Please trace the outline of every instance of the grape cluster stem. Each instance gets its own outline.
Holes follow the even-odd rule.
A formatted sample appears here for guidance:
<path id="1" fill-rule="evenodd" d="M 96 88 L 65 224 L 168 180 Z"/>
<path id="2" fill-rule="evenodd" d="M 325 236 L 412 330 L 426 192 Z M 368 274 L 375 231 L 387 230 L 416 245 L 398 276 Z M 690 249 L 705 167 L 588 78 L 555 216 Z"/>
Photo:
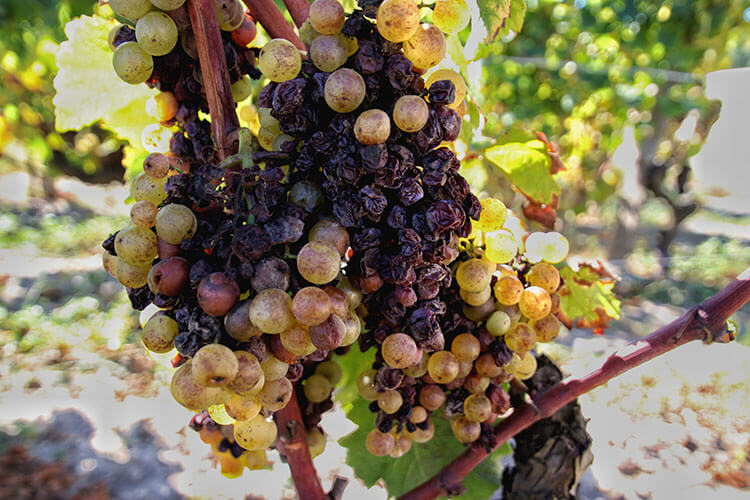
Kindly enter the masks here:
<path id="1" fill-rule="evenodd" d="M 188 0 L 187 5 L 191 23 L 195 37 L 206 94 L 210 112 L 212 133 L 219 155 L 220 160 L 231 154 L 232 143 L 231 138 L 233 133 L 239 129 L 239 122 L 235 110 L 232 95 L 228 69 L 220 33 L 214 2 L 213 0 Z"/>
<path id="2" fill-rule="evenodd" d="M 699 305 L 692 308 L 679 318 L 657 330 L 648 336 L 609 356 L 599 368 L 580 378 L 567 380 L 531 397 L 532 401 L 521 405 L 507 418 L 495 426 L 496 446 L 488 452 L 480 445 L 474 444 L 432 478 L 399 498 L 399 500 L 426 500 L 436 498 L 459 488 L 464 478 L 493 451 L 517 434 L 539 420 L 550 416 L 568 403 L 619 375 L 645 362 L 691 341 L 701 340 L 707 343 L 727 343 L 734 337 L 727 327 L 727 319 L 750 300 L 750 267 L 729 285 Z"/>
<path id="3" fill-rule="evenodd" d="M 251 16 L 262 25 L 272 38 L 283 38 L 291 42 L 302 51 L 306 50 L 304 45 L 289 22 L 284 17 L 282 13 L 273 0 L 243 0 Z M 288 4 L 292 5 L 297 9 L 301 8 L 301 3 L 305 0 L 288 0 Z M 296 23 L 295 15 L 302 15 L 300 14 L 291 14 Z"/>

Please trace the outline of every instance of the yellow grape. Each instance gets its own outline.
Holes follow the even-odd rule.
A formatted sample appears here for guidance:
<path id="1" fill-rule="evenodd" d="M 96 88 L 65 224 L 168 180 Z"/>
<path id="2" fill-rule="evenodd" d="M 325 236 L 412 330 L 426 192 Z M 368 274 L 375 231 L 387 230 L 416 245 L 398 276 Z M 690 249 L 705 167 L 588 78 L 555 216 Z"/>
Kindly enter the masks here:
<path id="1" fill-rule="evenodd" d="M 403 47 L 404 54 L 413 64 L 417 68 L 421 70 L 429 69 L 439 63 L 445 57 L 447 44 L 445 37 L 441 30 L 432 24 L 424 23 L 418 29 L 414 35 L 404 42 Z"/>
<path id="2" fill-rule="evenodd" d="M 451 382 L 457 377 L 459 370 L 459 361 L 453 353 L 446 351 L 438 351 L 431 355 L 428 362 L 428 373 L 432 379 L 441 384 L 446 384 Z"/>
<path id="3" fill-rule="evenodd" d="M 228 414 L 227 410 L 224 404 L 218 404 L 207 407 L 207 411 L 212 420 L 218 424 L 223 425 L 230 425 L 235 423 L 237 421 L 232 416 Z"/>
<path id="4" fill-rule="evenodd" d="M 512 260 L 516 255 L 518 248 L 518 243 L 514 235 L 505 229 L 501 230 L 485 233 L 485 255 L 492 262 L 500 264 L 506 263 Z"/>
<path id="5" fill-rule="evenodd" d="M 468 90 L 465 82 L 462 76 L 456 71 L 449 69 L 438 69 L 429 75 L 425 83 L 425 88 L 429 89 L 430 86 L 437 81 L 448 80 L 455 84 L 455 100 L 448 105 L 453 109 L 457 108 L 463 101 L 467 94 Z"/>
<path id="6" fill-rule="evenodd" d="M 488 397 L 481 393 L 477 393 L 467 397 L 464 402 L 464 415 L 467 420 L 474 422 L 482 422 L 488 419 L 492 412 L 492 404 Z"/>
<path id="7" fill-rule="evenodd" d="M 242 421 L 238 421 L 234 426 L 234 438 L 238 445 L 247 450 L 263 450 L 267 448 L 275 442 L 277 434 L 277 429 L 276 425 L 273 421 L 269 421 L 262 415 L 258 415 L 250 420 Z"/>
<path id="8" fill-rule="evenodd" d="M 419 27 L 419 23 L 421 16 L 421 12 L 415 0 L 385 0 L 379 6 L 376 17 L 376 24 L 378 31 L 383 38 L 394 43 L 403 42 L 411 38 L 416 32 Z"/>
<path id="9" fill-rule="evenodd" d="M 141 142 L 145 150 L 150 153 L 165 153 L 169 152 L 169 145 L 172 133 L 169 129 L 156 123 L 153 123 L 143 128 L 141 135 Z"/>
<path id="10" fill-rule="evenodd" d="M 507 209 L 503 202 L 494 198 L 487 198 L 480 201 L 480 204 L 482 208 L 477 226 L 483 231 L 488 232 L 496 231 L 502 228 L 503 225 L 507 219 L 508 215 Z"/>
<path id="11" fill-rule="evenodd" d="M 548 293 L 552 294 L 558 289 L 560 282 L 560 275 L 558 270 L 551 264 L 547 262 L 541 262 L 532 266 L 527 275 L 526 276 L 526 280 L 530 285 L 540 287 L 546 290 Z"/>
<path id="12" fill-rule="evenodd" d="M 165 191 L 166 178 L 154 179 L 144 173 L 138 176 L 133 182 L 131 189 L 131 193 L 136 201 L 149 201 L 155 205 L 160 205 L 167 197 L 166 189 Z"/>
<path id="13" fill-rule="evenodd" d="M 477 422 L 473 422 L 464 417 L 459 417 L 451 422 L 451 428 L 456 439 L 460 442 L 465 444 L 470 443 L 478 439 L 481 432 L 481 425 Z"/>
<path id="14" fill-rule="evenodd" d="M 296 77 L 301 68 L 301 56 L 298 50 L 292 43 L 285 39 L 277 38 L 269 41 L 261 50 L 258 59 L 258 69 L 262 72 L 264 76 L 275 82 L 281 82 L 289 80 Z"/>
<path id="15" fill-rule="evenodd" d="M 554 340 L 560 332 L 560 322 L 554 314 L 550 314 L 533 322 L 532 325 L 536 332 L 538 342 L 548 342 Z"/>
<path id="16" fill-rule="evenodd" d="M 502 368 L 497 365 L 491 353 L 483 353 L 475 362 L 475 369 L 478 375 L 489 378 L 494 378 L 502 373 Z"/>
<path id="17" fill-rule="evenodd" d="M 316 427 L 315 427 L 307 431 L 306 437 L 306 441 L 310 452 L 311 458 L 318 456 L 324 451 L 326 444 L 326 439 L 324 434 Z"/>
<path id="18" fill-rule="evenodd" d="M 465 361 L 472 362 L 479 356 L 481 349 L 480 341 L 473 335 L 469 333 L 464 333 L 456 336 L 451 344 L 451 351 L 459 361 Z"/>
<path id="19" fill-rule="evenodd" d="M 464 29 L 468 24 L 471 18 L 471 13 L 468 5 L 465 0 L 436 0 L 432 15 L 432 20 L 433 24 L 446 33 L 451 34 L 457 33 Z"/>
<path id="20" fill-rule="evenodd" d="M 480 292 L 490 285 L 493 271 L 481 259 L 473 258 L 460 264 L 456 272 L 456 280 L 460 288 L 470 292 Z"/>
<path id="21" fill-rule="evenodd" d="M 529 235 L 525 242 L 526 254 L 531 262 L 538 262 L 542 260 L 554 264 L 561 262 L 567 256 L 569 249 L 569 242 L 563 235 L 557 232 L 544 233 L 536 232 Z"/>
<path id="22" fill-rule="evenodd" d="M 462 288 L 458 292 L 465 303 L 471 306 L 479 306 L 485 303 L 490 297 L 492 293 L 492 288 L 488 285 L 486 288 L 479 292 L 469 292 Z"/>
<path id="23" fill-rule="evenodd" d="M 508 347 L 513 351 L 520 354 L 526 353 L 532 349 L 536 343 L 536 334 L 534 329 L 529 325 L 525 323 L 517 323 L 505 336 L 505 341 Z"/>
<path id="24" fill-rule="evenodd" d="M 499 303 L 508 306 L 518 303 L 524 291 L 523 283 L 515 276 L 502 276 L 496 281 L 494 288 L 495 297 Z"/>
<path id="25" fill-rule="evenodd" d="M 516 369 L 514 373 L 515 377 L 521 380 L 525 380 L 531 378 L 536 371 L 537 365 L 536 359 L 532 353 L 527 352 L 521 360 L 520 364 Z"/>
<path id="26" fill-rule="evenodd" d="M 548 315 L 551 309 L 551 299 L 547 291 L 540 287 L 532 286 L 524 290 L 518 303 L 519 309 L 523 315 L 532 320 L 540 319 Z"/>
<path id="27" fill-rule="evenodd" d="M 384 456 L 389 454 L 393 450 L 395 443 L 395 439 L 390 433 L 381 433 L 378 429 L 374 429 L 368 433 L 366 440 L 366 449 L 372 454 L 376 456 Z"/>

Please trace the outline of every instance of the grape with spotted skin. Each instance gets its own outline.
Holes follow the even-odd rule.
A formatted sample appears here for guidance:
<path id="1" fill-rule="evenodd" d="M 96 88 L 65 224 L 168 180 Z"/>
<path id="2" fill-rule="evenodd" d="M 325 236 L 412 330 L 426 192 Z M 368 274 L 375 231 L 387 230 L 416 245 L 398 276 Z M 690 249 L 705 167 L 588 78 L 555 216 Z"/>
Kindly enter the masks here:
<path id="1" fill-rule="evenodd" d="M 389 454 L 392 450 L 395 444 L 395 439 L 390 433 L 383 433 L 376 429 L 371 430 L 366 437 L 366 449 L 372 454 L 376 456 L 384 456 Z"/>
<path id="2" fill-rule="evenodd" d="M 419 23 L 421 16 L 419 8 L 414 0 L 384 0 L 380 5 L 377 11 L 376 20 L 376 24 L 378 31 L 382 37 L 389 41 L 394 43 L 403 42 L 411 38 L 416 32 L 419 27 Z"/>
<path id="3" fill-rule="evenodd" d="M 370 109 L 360 114 L 355 122 L 354 129 L 355 136 L 360 143 L 367 145 L 373 145 L 385 143 L 391 132 L 390 119 L 384 111 L 377 109 Z"/>
<path id="4" fill-rule="evenodd" d="M 428 372 L 431 378 L 437 382 L 443 384 L 451 383 L 457 376 L 459 371 L 459 362 L 454 354 L 448 351 L 438 351 L 431 355 L 428 362 Z"/>
<path id="5" fill-rule="evenodd" d="M 419 96 L 409 95 L 400 97 L 394 105 L 393 118 L 395 125 L 404 132 L 417 132 L 423 128 L 429 117 L 429 108 L 424 99 Z"/>
<path id="6" fill-rule="evenodd" d="M 440 29 L 433 25 L 425 23 L 418 28 L 414 35 L 404 42 L 403 47 L 404 54 L 413 64 L 417 68 L 421 70 L 426 70 L 436 65 L 445 57 L 447 45 L 445 36 Z"/>
<path id="7" fill-rule="evenodd" d="M 115 50 L 113 57 L 113 66 L 116 73 L 120 79 L 129 84 L 135 85 L 146 82 L 150 77 L 153 71 L 154 65 L 152 56 L 142 49 L 137 42 L 125 42 L 118 46 Z"/>
<path id="8" fill-rule="evenodd" d="M 326 81 L 324 88 L 324 97 L 326 102 L 331 109 L 339 113 L 348 113 L 353 111 L 358 108 L 364 99 L 366 91 L 366 85 L 361 75 L 355 71 L 349 68 L 341 68 L 333 72 Z"/>
<path id="9" fill-rule="evenodd" d="M 251 419 L 243 421 L 238 421 L 234 426 L 233 432 L 235 440 L 241 447 L 247 450 L 263 450 L 267 448 L 275 442 L 277 435 L 277 428 L 275 423 L 266 419 L 263 415 L 258 415 Z"/>
<path id="10" fill-rule="evenodd" d="M 269 40 L 261 50 L 258 59 L 258 69 L 262 72 L 264 76 L 275 82 L 281 82 L 289 80 L 297 76 L 301 68 L 302 61 L 298 49 L 290 42 L 284 39 L 277 39 Z"/>
<path id="11" fill-rule="evenodd" d="M 163 56 L 170 52 L 176 45 L 178 38 L 178 30 L 173 20 L 166 14 L 162 12 L 149 12 L 138 20 L 136 24 L 136 38 L 137 42 L 144 51 L 153 56 Z"/>
<path id="12" fill-rule="evenodd" d="M 179 332 L 179 327 L 176 321 L 163 312 L 159 312 L 150 318 L 144 326 L 142 332 L 141 337 L 145 347 L 153 352 L 160 353 L 166 353 L 170 351 L 174 348 L 173 340 Z"/>
<path id="13" fill-rule="evenodd" d="M 332 35 L 338 33 L 343 25 L 345 20 L 345 14 L 343 6 L 336 0 L 316 0 L 309 6 L 309 17 L 310 25 L 318 32 L 325 35 Z"/>

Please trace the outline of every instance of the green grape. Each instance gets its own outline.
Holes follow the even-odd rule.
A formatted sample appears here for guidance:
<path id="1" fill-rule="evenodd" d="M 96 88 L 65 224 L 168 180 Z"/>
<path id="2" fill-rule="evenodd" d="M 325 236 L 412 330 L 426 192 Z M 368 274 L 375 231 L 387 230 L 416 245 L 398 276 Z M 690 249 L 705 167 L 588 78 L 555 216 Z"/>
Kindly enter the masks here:
<path id="1" fill-rule="evenodd" d="M 490 382 L 490 378 L 477 374 L 479 373 L 475 373 L 467 376 L 464 382 L 463 387 L 471 393 L 476 394 L 484 393 L 484 392 L 489 386 Z"/>
<path id="2" fill-rule="evenodd" d="M 413 406 L 409 418 L 410 422 L 414 424 L 418 424 L 424 422 L 428 417 L 427 411 L 424 407 L 420 406 Z"/>
<path id="3" fill-rule="evenodd" d="M 159 153 L 150 153 L 144 160 L 143 164 L 144 172 L 145 174 L 154 179 L 162 179 L 168 175 L 170 168 L 170 160 L 165 154 Z"/>
<path id="4" fill-rule="evenodd" d="M 466 444 L 470 443 L 478 439 L 481 432 L 481 425 L 477 422 L 473 422 L 464 417 L 459 417 L 451 422 L 451 428 L 455 438 L 460 442 Z"/>
<path id="5" fill-rule="evenodd" d="M 313 374 L 303 382 L 303 387 L 305 396 L 311 403 L 321 403 L 325 401 L 330 397 L 333 387 L 330 381 L 325 376 L 317 374 Z"/>
<path id="6" fill-rule="evenodd" d="M 239 303 L 228 313 L 224 317 L 224 324 L 228 334 L 237 341 L 246 342 L 252 338 L 262 336 L 262 331 L 252 323 L 249 317 L 250 300 L 246 300 Z"/>
<path id="7" fill-rule="evenodd" d="M 313 40 L 310 46 L 309 53 L 310 58 L 315 66 L 320 70 L 326 72 L 332 72 L 341 67 L 346 61 L 348 57 L 348 51 L 342 39 L 333 35 L 320 35 Z"/>
<path id="8" fill-rule="evenodd" d="M 332 35 L 338 33 L 341 29 L 345 20 L 345 14 L 343 6 L 336 0 L 316 0 L 309 6 L 309 20 L 312 27 L 318 32 L 325 35 Z"/>
<path id="9" fill-rule="evenodd" d="M 319 324 L 326 320 L 331 313 L 332 309 L 331 301 L 327 293 L 318 287 L 311 286 L 300 289 L 293 298 L 291 307 L 294 317 L 301 323 L 307 326 L 311 326 Z"/>
<path id="10" fill-rule="evenodd" d="M 464 404 L 464 415 L 467 420 L 474 422 L 483 422 L 489 418 L 492 412 L 492 404 L 489 398 L 483 394 L 479 393 L 480 394 L 473 394 L 465 399 Z"/>
<path id="11" fill-rule="evenodd" d="M 113 63 L 114 71 L 120 79 L 129 84 L 138 84 L 146 82 L 150 77 L 153 71 L 153 60 L 152 56 L 143 50 L 137 42 L 124 42 L 115 49 L 113 57 Z"/>
<path id="12" fill-rule="evenodd" d="M 154 204 L 148 201 L 140 201 L 133 204 L 130 211 L 130 217 L 133 224 L 139 227 L 148 229 L 154 226 L 156 216 L 158 209 Z"/>
<path id="13" fill-rule="evenodd" d="M 482 305 L 489 300 L 492 294 L 492 289 L 489 285 L 480 292 L 469 292 L 462 288 L 459 289 L 459 293 L 461 297 L 465 303 L 471 306 L 478 306 Z"/>
<path id="14" fill-rule="evenodd" d="M 297 258 L 297 267 L 300 274 L 303 278 L 311 283 L 320 285 L 332 281 L 339 273 L 341 266 L 340 254 L 336 248 L 329 243 L 321 241 L 310 241 L 303 246 L 298 253 Z"/>
<path id="15" fill-rule="evenodd" d="M 392 414 L 396 412 L 400 409 L 403 402 L 403 398 L 399 392 L 395 390 L 387 390 L 380 394 L 377 401 L 378 403 L 378 407 L 386 413 L 388 414 Z"/>
<path id="16" fill-rule="evenodd" d="M 157 123 L 153 123 L 144 127 L 141 134 L 141 142 L 144 149 L 150 153 L 165 153 L 169 152 L 169 145 L 172 133 L 168 128 L 164 127 Z"/>
<path id="17" fill-rule="evenodd" d="M 160 56 L 165 55 L 171 51 L 176 45 L 178 38 L 178 30 L 173 20 L 166 14 L 162 12 L 150 12 L 139 19 L 136 24 L 136 38 L 137 42 L 144 51 L 153 56 Z"/>
<path id="18" fill-rule="evenodd" d="M 356 289 L 351 283 L 348 277 L 344 276 L 336 287 L 343 291 L 347 298 L 348 303 L 350 309 L 354 309 L 358 307 L 361 303 L 363 297 L 362 292 Z"/>
<path id="19" fill-rule="evenodd" d="M 234 379 L 238 371 L 238 362 L 237 358 L 232 350 L 225 346 L 220 344 L 209 344 L 200 348 L 192 359 L 192 374 L 197 383 L 209 387 L 221 387 L 226 385 Z"/>
<path id="20" fill-rule="evenodd" d="M 419 22 L 421 18 L 421 12 L 415 0 L 385 0 L 379 6 L 376 17 L 376 24 L 378 31 L 382 37 L 391 42 L 397 43 L 406 41 L 414 35 L 419 27 Z"/>
<path id="21" fill-rule="evenodd" d="M 485 256 L 492 262 L 502 264 L 511 261 L 516 255 L 518 248 L 518 244 L 513 234 L 503 228 L 502 230 L 485 233 Z"/>
<path id="22" fill-rule="evenodd" d="M 417 428 L 411 435 L 413 441 L 419 443 L 425 443 L 431 440 L 434 435 L 435 431 L 434 424 L 430 421 L 428 425 L 427 429 Z"/>
<path id="23" fill-rule="evenodd" d="M 145 106 L 146 112 L 149 116 L 159 122 L 166 122 L 172 119 L 176 115 L 179 105 L 178 101 L 172 92 L 161 92 L 153 96 L 148 99 Z"/>
<path id="24" fill-rule="evenodd" d="M 378 400 L 379 394 L 374 387 L 375 378 L 377 371 L 374 369 L 369 369 L 359 375 L 357 382 L 357 388 L 358 392 L 362 398 L 368 401 L 373 401 Z"/>
<path id="25" fill-rule="evenodd" d="M 521 359 L 521 361 L 514 373 L 514 376 L 520 380 L 526 380 L 532 377 L 536 371 L 537 367 L 537 361 L 531 352 L 527 352 Z"/>
<path id="26" fill-rule="evenodd" d="M 260 364 L 265 378 L 266 382 L 277 380 L 286 376 L 289 366 L 288 364 L 273 356 L 270 356 Z"/>
<path id="27" fill-rule="evenodd" d="M 298 32 L 300 40 L 307 46 L 309 46 L 315 38 L 322 34 L 313 29 L 309 16 L 299 28 Z"/>
<path id="28" fill-rule="evenodd" d="M 229 416 L 238 421 L 246 421 L 256 417 L 260 413 L 262 406 L 255 396 L 245 396 L 237 394 L 234 394 L 224 405 Z"/>
<path id="29" fill-rule="evenodd" d="M 500 311 L 494 311 L 487 320 L 486 325 L 485 325 L 489 333 L 494 336 L 502 336 L 511 328 L 511 318 L 506 312 Z"/>
<path id="30" fill-rule="evenodd" d="M 546 290 L 549 294 L 553 294 L 558 289 L 560 282 L 560 275 L 558 270 L 553 265 L 546 262 L 541 262 L 533 265 L 525 277 L 527 282 L 532 286 L 537 286 Z"/>
<path id="31" fill-rule="evenodd" d="M 160 238 L 166 242 L 174 245 L 178 245 L 184 241 L 193 237 L 197 229 L 197 220 L 195 215 L 190 208 L 184 205 L 176 204 L 169 204 L 162 207 L 157 214 L 155 222 L 156 233 Z"/>
<path id="32" fill-rule="evenodd" d="M 451 343 L 451 351 L 459 361 L 466 362 L 472 362 L 479 356 L 481 349 L 480 341 L 473 335 L 469 333 L 464 333 L 456 336 Z"/>
<path id="33" fill-rule="evenodd" d="M 322 454 L 325 449 L 326 443 L 326 438 L 322 431 L 316 427 L 308 430 L 306 434 L 306 441 L 311 457 L 314 458 Z"/>
<path id="34" fill-rule="evenodd" d="M 310 230 L 308 237 L 309 241 L 323 241 L 328 243 L 338 250 L 339 254 L 343 256 L 349 247 L 350 239 L 348 232 L 340 223 L 332 219 L 323 219 L 316 223 Z"/>
<path id="35" fill-rule="evenodd" d="M 422 352 L 420 360 L 414 365 L 403 369 L 404 374 L 410 377 L 414 378 L 418 378 L 426 374 L 428 365 L 429 358 L 429 354 Z"/>
<path id="36" fill-rule="evenodd" d="M 169 11 L 177 9 L 182 6 L 185 2 L 185 0 L 150 0 L 153 5 L 157 8 L 164 11 Z"/>
<path id="37" fill-rule="evenodd" d="M 561 262 L 567 256 L 569 249 L 569 242 L 563 235 L 557 232 L 544 233 L 540 232 L 534 232 L 528 236 L 525 243 L 526 251 L 526 255 L 531 262 L 538 262 L 542 260 L 554 264 Z"/>
<path id="38" fill-rule="evenodd" d="M 115 238 L 115 251 L 120 259 L 128 262 L 134 265 L 143 266 L 148 265 L 158 255 L 156 235 L 151 230 L 137 226 L 128 226 L 118 232 Z"/>
<path id="39" fill-rule="evenodd" d="M 449 34 L 454 34 L 463 30 L 468 24 L 471 18 L 471 13 L 468 5 L 465 0 L 437 0 L 434 5 L 432 16 L 432 23 L 442 31 Z"/>
<path id="40" fill-rule="evenodd" d="M 539 342 L 549 342 L 553 340 L 558 336 L 560 329 L 560 321 L 552 313 L 531 323 L 536 333 L 538 343 Z"/>
<path id="41" fill-rule="evenodd" d="M 155 179 L 144 173 L 138 176 L 133 182 L 131 189 L 131 193 L 136 201 L 149 201 L 158 206 L 167 199 L 167 194 L 165 190 L 166 178 L 160 179 Z"/>
<path id="42" fill-rule="evenodd" d="M 503 276 L 495 282 L 494 291 L 495 297 L 498 302 L 504 305 L 511 306 L 518 303 L 524 291 L 523 283 L 515 276 Z"/>
<path id="43" fill-rule="evenodd" d="M 249 317 L 253 324 L 265 333 L 273 334 L 280 333 L 291 326 L 295 320 L 291 310 L 292 300 L 286 292 L 277 288 L 268 288 L 258 293 L 252 300 L 249 310 Z"/>
<path id="44" fill-rule="evenodd" d="M 301 69 L 301 57 L 297 48 L 290 42 L 284 39 L 278 38 L 269 40 L 261 50 L 258 59 L 258 67 L 264 76 L 275 82 L 283 82 L 295 78 Z"/>
<path id="45" fill-rule="evenodd" d="M 233 31 L 237 29 L 241 26 L 244 19 L 244 11 L 239 0 L 216 0 L 215 3 L 218 23 L 221 30 L 224 31 Z"/>
<path id="46" fill-rule="evenodd" d="M 339 113 L 348 113 L 357 109 L 364 99 L 366 91 L 366 87 L 363 77 L 357 72 L 348 68 L 340 68 L 333 72 L 326 81 L 324 88 L 324 97 L 326 102 L 331 109 Z"/>
<path id="47" fill-rule="evenodd" d="M 485 232 L 490 232 L 500 230 L 507 219 L 508 215 L 507 209 L 503 202 L 494 198 L 487 198 L 480 201 L 482 209 L 480 215 L 479 221 L 476 223 L 479 229 Z"/>
<path id="48" fill-rule="evenodd" d="M 425 83 L 425 88 L 429 89 L 432 84 L 438 81 L 448 80 L 455 84 L 455 97 L 453 102 L 448 105 L 454 109 L 462 103 L 468 91 L 466 84 L 462 76 L 456 71 L 449 69 L 438 69 L 429 75 Z"/>
<path id="49" fill-rule="evenodd" d="M 257 136 L 259 144 L 267 151 L 273 151 L 274 147 L 273 145 L 274 141 L 281 133 L 280 131 L 264 128 L 266 127 L 261 126 L 258 132 Z"/>
<path id="50" fill-rule="evenodd" d="M 176 321 L 162 312 L 158 312 L 147 321 L 142 330 L 142 340 L 146 348 L 153 352 L 160 353 L 166 353 L 170 351 L 174 348 L 173 340 L 179 332 L 179 327 Z"/>
<path id="51" fill-rule="evenodd" d="M 413 338 L 406 334 L 402 333 L 394 333 L 384 339 L 381 346 L 381 353 L 384 360 L 390 367 L 400 369 L 412 366 L 419 362 L 421 355 L 420 349 L 417 346 Z"/>
<path id="52" fill-rule="evenodd" d="M 536 343 L 536 334 L 534 329 L 529 325 L 525 323 L 516 323 L 505 336 L 505 342 L 510 349 L 515 352 L 521 354 L 525 353 L 531 350 Z"/>
<path id="53" fill-rule="evenodd" d="M 293 354 L 299 356 L 305 356 L 315 351 L 316 349 L 310 338 L 308 328 L 300 323 L 296 323 L 280 333 L 280 337 L 283 347 Z"/>
<path id="54" fill-rule="evenodd" d="M 110 0 L 109 5 L 116 14 L 131 21 L 136 21 L 150 11 L 153 3 L 148 0 Z"/>
<path id="55" fill-rule="evenodd" d="M 395 438 L 389 433 L 383 433 L 376 429 L 371 430 L 366 437 L 366 449 L 372 454 L 376 456 L 384 456 L 389 454 L 393 450 L 395 443 Z"/>
<path id="56" fill-rule="evenodd" d="M 418 29 L 414 35 L 404 42 L 403 47 L 403 54 L 413 63 L 414 67 L 420 70 L 426 70 L 434 66 L 443 60 L 445 56 L 447 45 L 445 36 L 441 30 L 432 24 L 424 23 Z"/>
<path id="57" fill-rule="evenodd" d="M 174 399 L 180 404 L 186 408 L 193 411 L 201 411 L 212 405 L 223 403 L 229 399 L 230 394 L 220 387 L 208 387 L 198 384 L 192 373 L 192 361 L 189 360 L 178 368 L 173 374 L 170 386 L 171 393 Z"/>
<path id="58" fill-rule="evenodd" d="M 315 369 L 315 373 L 321 375 L 322 375 L 328 379 L 330 383 L 334 386 L 340 381 L 343 375 L 341 367 L 335 362 L 330 360 L 320 363 Z"/>
<path id="59" fill-rule="evenodd" d="M 258 110 L 258 119 L 261 126 L 269 130 L 280 132 L 279 125 L 279 121 L 271 115 L 271 108 L 260 107 Z"/>
<path id="60" fill-rule="evenodd" d="M 250 77 L 247 75 L 245 75 L 239 79 L 231 85 L 231 90 L 233 99 L 235 103 L 243 101 L 249 97 L 252 92 L 252 85 Z"/>
<path id="61" fill-rule="evenodd" d="M 497 365 L 491 353 L 487 353 L 480 355 L 475 362 L 475 369 L 478 375 L 489 378 L 494 378 L 502 373 L 502 368 Z"/>
<path id="62" fill-rule="evenodd" d="M 549 314 L 552 306 L 550 297 L 546 290 L 540 287 L 532 286 L 524 290 L 518 303 L 519 310 L 523 315 L 532 320 L 541 319 Z"/>
<path id="63" fill-rule="evenodd" d="M 456 281 L 460 288 L 472 293 L 481 292 L 489 286 L 492 278 L 493 270 L 480 259 L 474 258 L 461 263 L 456 271 Z"/>
<path id="64" fill-rule="evenodd" d="M 360 143 L 367 145 L 384 144 L 390 135 L 390 119 L 384 111 L 377 109 L 370 109 L 360 114 L 355 121 L 354 130 L 355 136 Z"/>
<path id="65" fill-rule="evenodd" d="M 431 355 L 428 362 L 428 373 L 432 379 L 441 384 L 447 384 L 451 382 L 457 377 L 459 370 L 459 362 L 455 355 L 448 351 L 438 351 Z"/>
<path id="66" fill-rule="evenodd" d="M 484 321 L 491 315 L 494 310 L 495 306 L 494 300 L 490 298 L 487 302 L 479 306 L 470 306 L 464 305 L 462 309 L 464 315 L 470 320 L 476 322 L 480 322 Z"/>
<path id="67" fill-rule="evenodd" d="M 117 278 L 117 267 L 119 259 L 117 256 L 113 255 L 106 251 L 102 255 L 102 263 L 103 267 L 108 274 L 114 278 Z"/>
<path id="68" fill-rule="evenodd" d="M 359 317 L 355 313 L 350 311 L 344 319 L 345 329 L 345 334 L 340 345 L 345 346 L 351 345 L 358 340 L 360 335 L 362 326 Z"/>
<path id="69" fill-rule="evenodd" d="M 422 129 L 426 123 L 429 117 L 429 107 L 422 97 L 414 95 L 407 95 L 399 98 L 394 105 L 393 116 L 393 120 L 396 126 L 403 131 L 411 133 L 416 132 Z"/>
<path id="70" fill-rule="evenodd" d="M 116 279 L 124 286 L 130 288 L 139 288 L 147 284 L 148 274 L 151 268 L 150 264 L 132 264 L 123 259 L 118 258 L 116 269 Z"/>
<path id="71" fill-rule="evenodd" d="M 251 419 L 235 423 L 233 431 L 234 439 L 238 445 L 247 450 L 263 450 L 270 447 L 276 441 L 277 433 L 277 429 L 276 425 L 272 420 L 268 420 L 262 415 L 258 415 Z"/>
<path id="72" fill-rule="evenodd" d="M 240 350 L 233 353 L 237 361 L 237 372 L 233 379 L 225 386 L 230 390 L 238 394 L 244 395 L 256 389 L 259 384 L 263 384 L 265 380 L 263 375 L 263 371 L 257 358 L 249 352 Z M 257 388 L 258 392 L 261 389 Z"/>
<path id="73" fill-rule="evenodd" d="M 293 391 L 292 383 L 285 376 L 275 380 L 267 380 L 263 387 L 257 395 L 257 398 L 265 410 L 274 412 L 283 409 L 288 403 L 291 398 Z"/>

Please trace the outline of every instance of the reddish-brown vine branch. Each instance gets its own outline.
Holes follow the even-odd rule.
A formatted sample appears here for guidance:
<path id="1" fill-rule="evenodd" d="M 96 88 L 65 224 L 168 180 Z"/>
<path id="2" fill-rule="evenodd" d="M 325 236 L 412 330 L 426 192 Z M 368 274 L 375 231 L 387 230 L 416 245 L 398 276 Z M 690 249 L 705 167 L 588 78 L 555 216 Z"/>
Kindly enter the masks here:
<path id="1" fill-rule="evenodd" d="M 191 23 L 195 37 L 202 75 L 206 93 L 211 119 L 212 134 L 221 160 L 231 154 L 233 133 L 239 128 L 239 122 L 235 111 L 227 65 L 213 0 L 188 0 L 188 7 Z"/>
<path id="2" fill-rule="evenodd" d="M 283 1 L 295 24 L 299 29 L 309 16 L 310 3 L 306 0 L 283 0 Z"/>
<path id="3" fill-rule="evenodd" d="M 255 20 L 261 24 L 271 37 L 276 38 L 283 38 L 288 40 L 301 50 L 305 50 L 306 48 L 290 23 L 284 17 L 283 13 L 276 5 L 273 0 L 243 0 L 250 14 Z"/>
<path id="4" fill-rule="evenodd" d="M 274 416 L 278 430 L 278 436 L 276 444 L 278 451 L 285 456 L 290 468 L 291 474 L 300 500 L 322 500 L 326 498 L 310 455 L 306 440 L 306 432 L 296 394 L 293 393 L 289 403 L 282 409 L 276 412 Z"/>
<path id="5" fill-rule="evenodd" d="M 703 340 L 707 342 L 728 342 L 732 338 L 727 329 L 726 323 L 730 316 L 750 300 L 750 267 L 733 282 L 716 294 L 671 323 L 662 327 L 647 337 L 608 357 L 600 368 L 581 378 L 566 380 L 547 390 L 533 396 L 531 403 L 525 403 L 514 410 L 510 416 L 495 426 L 496 448 L 540 419 L 548 417 L 579 396 L 590 391 L 618 375 L 679 346 L 694 340 Z M 462 480 L 489 454 L 482 446 L 474 444 L 432 478 L 402 496 L 398 500 L 428 500 L 444 496 L 460 487 Z"/>

